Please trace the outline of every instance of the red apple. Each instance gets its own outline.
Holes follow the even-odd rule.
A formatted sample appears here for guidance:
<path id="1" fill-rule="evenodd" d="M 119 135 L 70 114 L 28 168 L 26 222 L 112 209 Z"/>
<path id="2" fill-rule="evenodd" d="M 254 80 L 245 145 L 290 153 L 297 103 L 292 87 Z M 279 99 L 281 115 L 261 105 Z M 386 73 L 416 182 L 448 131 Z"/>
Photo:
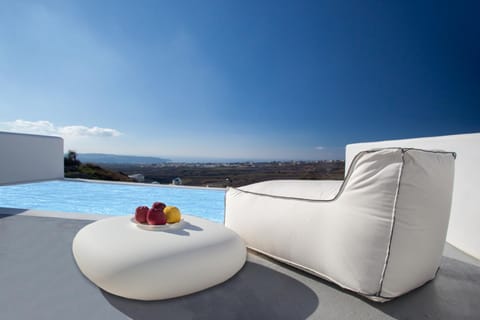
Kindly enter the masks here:
<path id="1" fill-rule="evenodd" d="M 164 203 L 160 202 L 155 202 L 152 204 L 152 208 L 161 209 L 163 212 L 163 209 L 167 206 Z"/>
<path id="2" fill-rule="evenodd" d="M 148 211 L 147 216 L 147 220 L 148 224 L 153 225 L 165 225 L 167 221 L 167 218 L 164 212 L 163 213 L 163 208 L 161 209 L 153 207 Z"/>
<path id="3" fill-rule="evenodd" d="M 149 210 L 150 209 L 146 206 L 140 206 L 136 208 L 135 213 L 135 217 L 136 221 L 143 224 L 147 222 L 147 214 Z"/>

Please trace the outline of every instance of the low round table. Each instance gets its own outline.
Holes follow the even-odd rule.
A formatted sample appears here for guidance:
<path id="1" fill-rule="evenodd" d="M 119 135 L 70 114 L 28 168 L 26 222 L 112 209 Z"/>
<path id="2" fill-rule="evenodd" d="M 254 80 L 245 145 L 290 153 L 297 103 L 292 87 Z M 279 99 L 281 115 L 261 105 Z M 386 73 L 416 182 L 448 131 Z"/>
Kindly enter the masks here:
<path id="1" fill-rule="evenodd" d="M 81 229 L 74 238 L 72 246 L 73 254 L 79 268 L 84 275 L 99 287 L 110 293 L 127 298 L 142 300 L 156 300 L 172 298 L 200 291 L 226 281 L 241 269 L 246 259 L 246 246 L 238 235 L 223 225 L 193 216 L 183 215 L 183 221 L 177 225 L 155 230 L 149 230 L 132 222 L 132 216 L 125 216 L 103 219 L 90 224 Z"/>

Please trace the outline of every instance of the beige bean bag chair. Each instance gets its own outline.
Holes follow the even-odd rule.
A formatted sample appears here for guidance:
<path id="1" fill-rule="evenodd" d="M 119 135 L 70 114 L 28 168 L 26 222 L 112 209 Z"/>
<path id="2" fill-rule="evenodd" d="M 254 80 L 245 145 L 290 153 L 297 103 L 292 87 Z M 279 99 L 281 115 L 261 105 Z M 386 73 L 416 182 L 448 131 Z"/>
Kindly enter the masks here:
<path id="1" fill-rule="evenodd" d="M 439 267 L 445 241 L 450 212 L 454 171 L 454 153 L 413 149 L 389 148 L 362 152 L 355 157 L 344 181 L 329 181 L 285 180 L 261 182 L 238 188 L 229 188 L 226 194 L 225 225 L 239 234 L 250 248 L 328 280 L 375 301 L 386 301 L 411 291 L 434 278 Z"/>

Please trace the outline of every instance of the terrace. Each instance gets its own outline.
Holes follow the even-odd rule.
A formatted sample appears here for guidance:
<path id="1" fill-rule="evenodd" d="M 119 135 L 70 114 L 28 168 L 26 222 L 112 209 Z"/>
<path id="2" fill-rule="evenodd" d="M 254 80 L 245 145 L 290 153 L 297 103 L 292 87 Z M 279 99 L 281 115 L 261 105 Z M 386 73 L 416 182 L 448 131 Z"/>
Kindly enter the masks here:
<path id="1" fill-rule="evenodd" d="M 451 149 L 453 143 L 458 154 L 454 196 L 448 236 L 440 269 L 436 278 L 424 286 L 390 302 L 381 304 L 368 301 L 337 286 L 252 252 L 248 253 L 247 262 L 241 271 L 228 281 L 212 288 L 188 296 L 161 301 L 145 302 L 126 299 L 112 295 L 98 288 L 82 275 L 75 264 L 71 249 L 73 237 L 82 227 L 105 216 L 59 213 L 22 209 L 0 208 L 0 318 L 7 319 L 260 319 L 478 319 L 480 312 L 478 301 L 480 294 L 480 261 L 471 256 L 480 257 L 479 237 L 475 232 L 478 226 L 478 190 L 473 183 L 479 174 L 478 170 L 472 171 L 479 157 L 471 147 L 480 141 L 479 134 L 395 142 L 399 144 L 417 146 L 426 144 L 436 148 Z M 16 183 L 63 178 L 63 169 L 57 154 L 64 154 L 61 139 L 0 133 L 0 184 Z M 379 146 L 374 144 L 361 144 L 347 146 L 347 164 L 351 154 L 361 149 Z M 38 155 L 35 169 L 31 165 L 31 153 Z"/>

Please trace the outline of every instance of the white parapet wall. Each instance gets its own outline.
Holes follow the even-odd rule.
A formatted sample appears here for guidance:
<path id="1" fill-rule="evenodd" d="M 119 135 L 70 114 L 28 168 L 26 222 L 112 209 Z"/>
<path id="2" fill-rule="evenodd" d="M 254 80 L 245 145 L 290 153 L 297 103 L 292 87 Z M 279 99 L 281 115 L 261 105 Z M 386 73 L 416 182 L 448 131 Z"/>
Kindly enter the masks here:
<path id="1" fill-rule="evenodd" d="M 0 132 L 0 185 L 2 185 L 40 181 L 58 179 L 63 179 L 64 175 L 63 150 L 63 139 L 59 137 Z"/>
<path id="2" fill-rule="evenodd" d="M 480 260 L 480 156 L 480 133 L 474 133 L 472 134 L 466 134 L 398 140 L 349 144 L 346 148 L 346 168 L 349 168 L 351 162 L 354 156 L 361 151 L 377 148 L 396 147 L 430 149 L 450 151 L 456 152 L 457 156 L 455 164 L 455 172 L 454 187 L 450 220 L 447 237 L 448 242 L 463 251 Z"/>

